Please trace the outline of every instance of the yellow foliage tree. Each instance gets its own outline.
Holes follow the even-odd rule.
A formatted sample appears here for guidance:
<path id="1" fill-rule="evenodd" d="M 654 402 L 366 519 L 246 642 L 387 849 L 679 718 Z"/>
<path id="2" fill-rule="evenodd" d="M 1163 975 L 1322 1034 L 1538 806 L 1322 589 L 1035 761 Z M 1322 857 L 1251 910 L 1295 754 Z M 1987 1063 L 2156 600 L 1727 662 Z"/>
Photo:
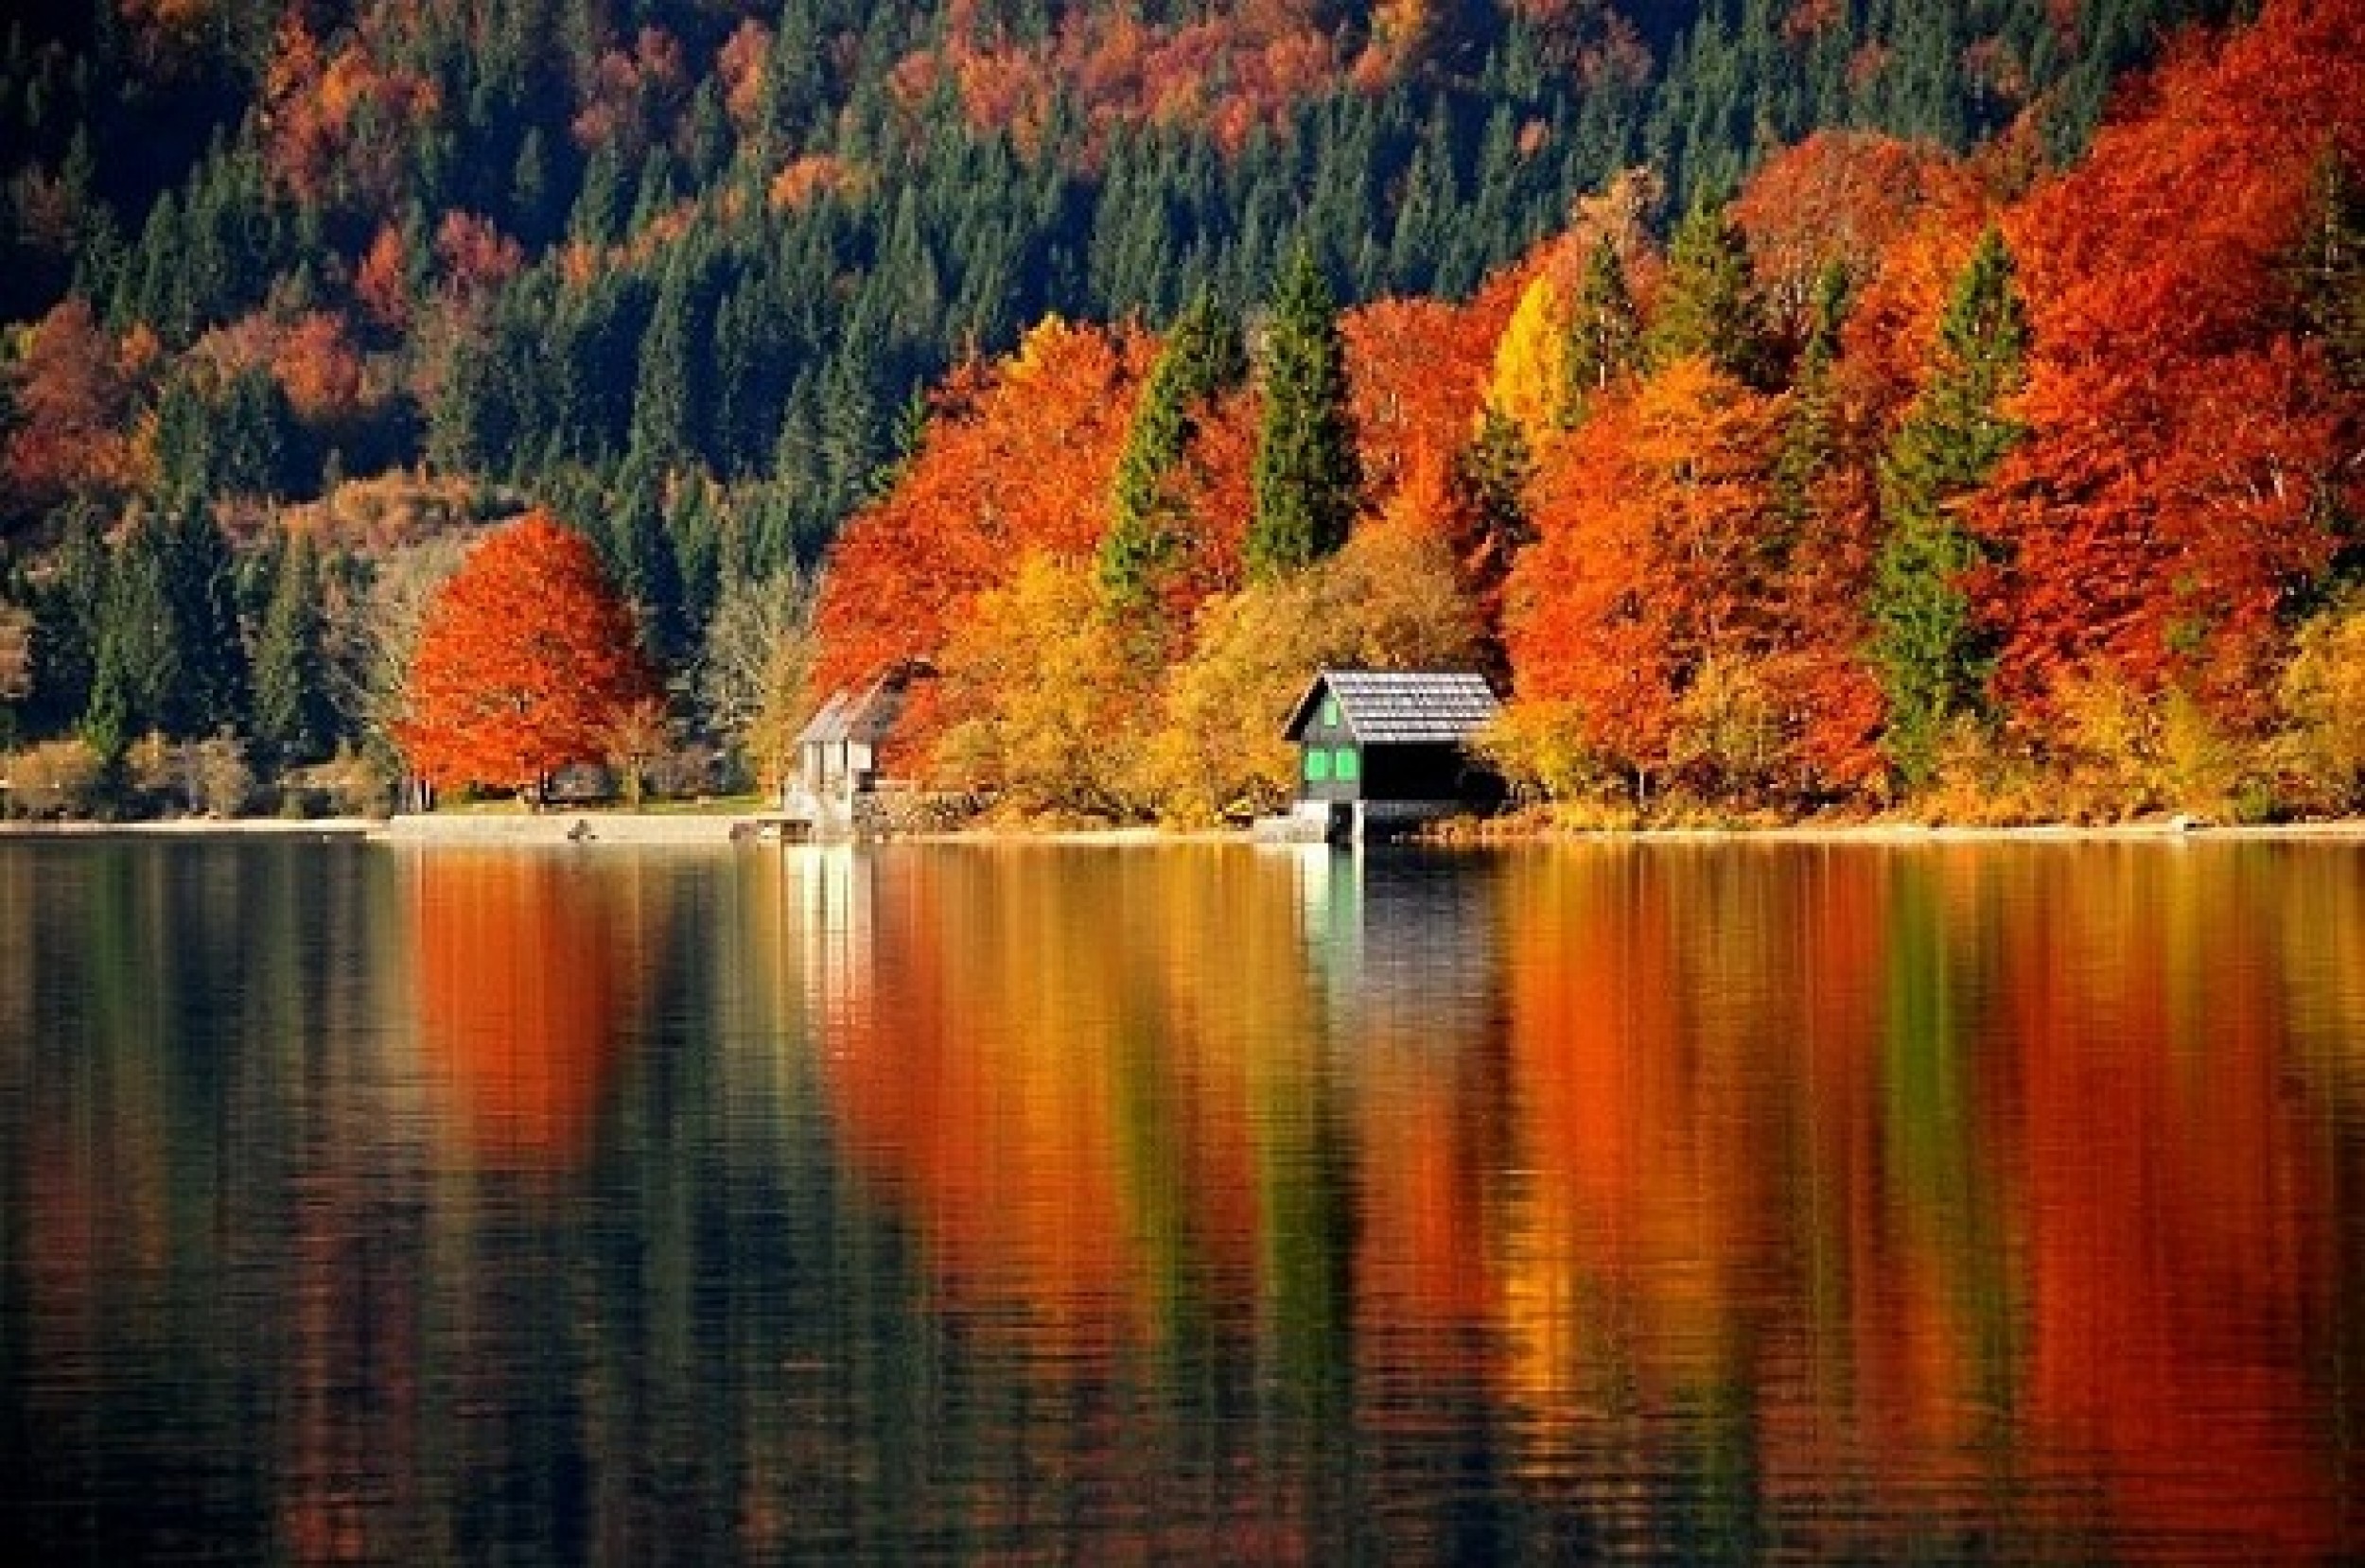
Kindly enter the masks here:
<path id="1" fill-rule="evenodd" d="M 1498 342 L 1488 393 L 1492 406 L 1517 423 L 1532 445 L 1559 427 L 1566 404 L 1571 305 L 1568 288 L 1553 269 L 1547 268 L 1526 287 Z"/>
<path id="2" fill-rule="evenodd" d="M 2299 633 L 2295 655 L 2281 684 L 2281 704 L 2291 723 L 2286 745 L 2297 771 L 2337 810 L 2365 809 L 2365 596 L 2312 618 Z"/>
<path id="3" fill-rule="evenodd" d="M 1007 806 L 1027 815 L 1076 814 L 1117 820 L 1143 814 L 1144 794 L 1137 759 L 1154 706 L 1132 675 L 1123 630 L 1105 613 L 1095 566 L 1039 553 L 1028 556 L 1010 584 L 981 595 L 939 659 L 948 710 L 956 716 L 937 747 L 942 771 L 996 792 Z"/>
<path id="4" fill-rule="evenodd" d="M 1468 666 L 1479 654 L 1481 625 L 1443 539 L 1413 527 L 1380 522 L 1357 531 L 1339 554 L 1303 572 L 1212 601 L 1201 616 L 1194 655 L 1168 674 L 1163 725 L 1148 753 L 1147 775 L 1161 816 L 1197 825 L 1276 809 L 1288 801 L 1294 786 L 1294 756 L 1281 735 L 1288 709 L 1322 667 L 1411 669 Z"/>

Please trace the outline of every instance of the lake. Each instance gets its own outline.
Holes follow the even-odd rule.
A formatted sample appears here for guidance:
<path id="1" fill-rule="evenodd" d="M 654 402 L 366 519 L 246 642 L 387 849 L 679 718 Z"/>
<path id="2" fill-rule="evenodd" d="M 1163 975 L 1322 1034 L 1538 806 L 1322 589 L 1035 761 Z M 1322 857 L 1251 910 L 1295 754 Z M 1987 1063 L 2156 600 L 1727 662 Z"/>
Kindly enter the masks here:
<path id="1" fill-rule="evenodd" d="M 0 1529 L 42 1560 L 1552 1560 L 2314 1561 L 2365 1555 L 2365 844 L 2288 842 L 1579 845 L 1471 853 L 962 845 L 852 850 L 510 851 L 129 839 L 0 845 Z"/>

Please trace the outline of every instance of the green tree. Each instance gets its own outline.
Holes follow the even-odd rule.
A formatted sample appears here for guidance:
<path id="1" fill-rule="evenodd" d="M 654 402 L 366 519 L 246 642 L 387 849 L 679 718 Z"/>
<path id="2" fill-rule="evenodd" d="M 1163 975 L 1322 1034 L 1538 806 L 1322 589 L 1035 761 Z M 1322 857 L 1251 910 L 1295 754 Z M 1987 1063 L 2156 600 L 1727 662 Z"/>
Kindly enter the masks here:
<path id="1" fill-rule="evenodd" d="M 1640 325 L 1619 251 L 1611 235 L 1602 235 L 1588 256 L 1569 322 L 1565 409 L 1569 425 L 1581 421 L 1592 401 L 1637 369 L 1640 357 Z"/>
<path id="2" fill-rule="evenodd" d="M 1872 651 L 1888 702 L 1887 752 L 1908 785 L 1925 783 L 1935 767 L 1938 743 L 1951 719 L 1976 710 L 1988 662 L 1961 579 L 1981 558 L 1980 546 L 1955 514 L 1960 501 L 1986 482 L 2005 456 L 2023 438 L 2026 428 L 2005 413 L 2005 402 L 2024 384 L 2030 328 L 2015 282 L 2016 266 L 1999 231 L 1988 229 L 1954 286 L 1943 317 L 1930 378 L 1883 457 L 1880 479 L 1886 537 L 1877 563 L 1872 606 L 1875 632 Z"/>
<path id="3" fill-rule="evenodd" d="M 138 734 L 167 727 L 184 680 L 178 628 L 168 590 L 165 550 L 155 525 L 144 523 L 122 543 L 109 566 L 89 701 L 81 724 L 82 738 L 102 759 L 113 763 Z"/>
<path id="4" fill-rule="evenodd" d="M 1795 535 L 1810 519 L 1815 490 L 1838 463 L 1842 416 L 1836 381 L 1840 329 L 1848 306 L 1849 280 L 1844 265 L 1834 260 L 1819 275 L 1808 338 L 1799 357 L 1775 469 L 1775 504 L 1785 532 Z"/>
<path id="5" fill-rule="evenodd" d="M 2289 264 L 2303 335 L 2320 343 L 2343 387 L 2365 390 L 2365 196 L 2336 149 L 2326 148 L 2314 169 L 2306 221 Z"/>
<path id="6" fill-rule="evenodd" d="M 1247 368 L 1236 323 L 1202 290 L 1177 322 L 1147 379 L 1130 427 L 1112 486 L 1111 526 L 1099 549 L 1099 579 L 1105 597 L 1113 604 L 1135 609 L 1150 600 L 1155 579 L 1173 553 L 1176 507 L 1166 492 L 1167 477 L 1182 458 L 1197 428 L 1200 410 L 1209 398 L 1244 378 Z"/>
<path id="7" fill-rule="evenodd" d="M 325 755 L 334 726 L 322 682 L 323 652 L 320 571 L 315 549 L 307 534 L 290 534 L 283 544 L 271 595 L 264 610 L 254 655 L 252 729 L 256 740 L 281 764 L 315 760 Z"/>
<path id="8" fill-rule="evenodd" d="M 30 728 L 53 734 L 79 722 L 89 708 L 110 584 L 110 562 L 95 518 L 79 512 L 72 518 L 51 579 L 41 586 L 34 599 L 30 655 L 30 688 L 25 709 Z"/>
<path id="9" fill-rule="evenodd" d="M 680 560 L 666 523 L 657 478 L 643 464 L 633 462 L 620 480 L 621 490 L 610 513 L 603 554 L 612 579 L 634 609 L 648 651 L 662 662 L 679 658 L 688 645 Z"/>
<path id="10" fill-rule="evenodd" d="M 1705 196 L 1695 200 L 1673 237 L 1658 308 L 1644 341 L 1644 357 L 1654 370 L 1685 357 L 1705 357 L 1724 373 L 1745 383 L 1757 383 L 1764 364 L 1763 329 L 1744 240 L 1720 202 Z"/>
<path id="11" fill-rule="evenodd" d="M 1253 511 L 1245 548 L 1250 575 L 1265 581 L 1302 568 L 1344 544 L 1360 499 L 1361 475 L 1348 405 L 1348 388 L 1336 302 L 1308 247 L 1301 245 L 1284 268 L 1275 298 L 1263 363 L 1263 407 L 1253 473 Z"/>

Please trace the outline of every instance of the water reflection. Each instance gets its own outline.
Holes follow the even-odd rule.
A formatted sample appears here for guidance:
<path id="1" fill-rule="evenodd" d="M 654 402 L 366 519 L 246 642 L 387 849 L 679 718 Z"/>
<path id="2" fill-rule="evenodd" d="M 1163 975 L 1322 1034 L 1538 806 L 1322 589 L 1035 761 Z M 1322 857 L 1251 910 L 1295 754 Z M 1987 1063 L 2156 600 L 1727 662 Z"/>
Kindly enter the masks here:
<path id="1" fill-rule="evenodd" d="M 0 1293 L 9 1530 L 47 1553 L 303 1559 L 1059 1556 L 2126 1559 L 2325 1559 L 2357 1553 L 2358 1287 L 2365 1286 L 2365 856 L 2342 845 L 1839 848 L 1595 846 L 1488 855 L 972 846 L 640 857 L 132 845 L 0 848 Z"/>

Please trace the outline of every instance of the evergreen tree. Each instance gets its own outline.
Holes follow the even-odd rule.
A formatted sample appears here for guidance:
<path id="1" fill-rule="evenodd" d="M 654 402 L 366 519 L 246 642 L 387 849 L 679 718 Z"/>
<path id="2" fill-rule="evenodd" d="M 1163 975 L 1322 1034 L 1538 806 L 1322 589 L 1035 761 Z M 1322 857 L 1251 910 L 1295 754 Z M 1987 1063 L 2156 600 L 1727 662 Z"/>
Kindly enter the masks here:
<path id="1" fill-rule="evenodd" d="M 1589 253 L 1570 320 L 1565 399 L 1568 423 L 1580 423 L 1594 399 L 1638 368 L 1640 335 L 1638 316 L 1632 300 L 1620 253 L 1611 236 L 1603 234 Z"/>
<path id="2" fill-rule="evenodd" d="M 1746 383 L 1757 380 L 1763 369 L 1763 332 L 1744 240 L 1719 201 L 1704 197 L 1694 202 L 1673 238 L 1658 309 L 1645 340 L 1645 358 L 1655 370 L 1684 357 L 1705 357 L 1724 373 Z"/>
<path id="3" fill-rule="evenodd" d="M 2015 264 L 1999 231 L 1988 230 L 1950 296 L 1929 380 L 1893 439 L 1881 463 L 1882 504 L 1888 532 L 1877 564 L 1873 595 L 1874 655 L 1888 701 L 1887 751 L 1908 784 L 1925 783 L 1935 768 L 1938 744 L 1951 719 L 1976 710 L 1988 662 L 1960 578 L 1981 559 L 1980 546 L 1956 516 L 1957 503 L 1984 483 L 2026 432 L 2002 407 L 2024 383 L 2030 331 L 2015 281 Z"/>
<path id="4" fill-rule="evenodd" d="M 154 525 L 141 525 L 125 539 L 109 566 L 88 705 L 80 724 L 83 738 L 101 758 L 113 762 L 138 735 L 168 727 L 184 679 L 178 629 L 167 588 L 164 546 Z"/>
<path id="5" fill-rule="evenodd" d="M 1819 274 L 1808 339 L 1800 354 L 1774 474 L 1776 509 L 1787 534 L 1803 527 L 1812 512 L 1814 489 L 1839 460 L 1840 411 L 1835 374 L 1839 351 L 1839 331 L 1847 311 L 1849 281 L 1844 265 L 1834 260 Z"/>
<path id="6" fill-rule="evenodd" d="M 254 657 L 252 728 L 255 739 L 281 764 L 315 760 L 325 755 L 334 724 L 322 687 L 322 623 L 319 562 L 309 536 L 295 532 L 284 541 L 271 594 L 263 612 Z"/>
<path id="7" fill-rule="evenodd" d="M 692 454 L 693 431 L 697 425 L 693 394 L 696 369 L 692 360 L 693 333 L 691 268 L 679 257 L 666 273 L 641 342 L 632 414 L 630 444 L 634 453 L 665 472 L 685 463 Z"/>
<path id="8" fill-rule="evenodd" d="M 2365 390 L 2365 193 L 2350 174 L 2337 149 L 2328 148 L 2321 156 L 2312 177 L 2307 219 L 2289 265 L 2303 337 L 2321 343 L 2335 375 L 2345 388 Z"/>
<path id="9" fill-rule="evenodd" d="M 1168 475 L 1182 457 L 1197 428 L 1199 410 L 1209 398 L 1244 378 L 1247 368 L 1236 323 L 1202 290 L 1176 323 L 1144 387 L 1112 486 L 1111 525 L 1100 549 L 1098 576 L 1111 602 L 1137 608 L 1150 598 L 1154 579 L 1173 552 L 1171 505 L 1165 493 Z"/>
<path id="10" fill-rule="evenodd" d="M 162 711 L 162 727 L 171 734 L 195 738 L 241 723 L 247 716 L 250 674 L 238 612 L 236 566 L 227 538 L 205 509 L 187 506 L 154 526 L 180 676 Z"/>
<path id="11" fill-rule="evenodd" d="M 103 623 L 109 582 L 109 561 L 96 518 L 78 511 L 70 519 L 52 579 L 34 595 L 28 690 L 25 710 L 28 726 L 37 732 L 54 733 L 78 723 L 88 707 Z"/>
<path id="12" fill-rule="evenodd" d="M 1262 365 L 1263 407 L 1253 475 L 1254 503 L 1245 549 L 1250 575 L 1266 580 L 1301 568 L 1340 548 L 1359 504 L 1361 476 L 1349 411 L 1343 347 L 1334 297 L 1308 248 L 1301 244 L 1284 268 L 1274 300 Z"/>
<path id="13" fill-rule="evenodd" d="M 658 476 L 642 462 L 629 460 L 608 522 L 603 553 L 612 580 L 633 606 L 650 653 L 661 661 L 675 659 L 689 647 L 679 560 L 665 522 Z"/>

